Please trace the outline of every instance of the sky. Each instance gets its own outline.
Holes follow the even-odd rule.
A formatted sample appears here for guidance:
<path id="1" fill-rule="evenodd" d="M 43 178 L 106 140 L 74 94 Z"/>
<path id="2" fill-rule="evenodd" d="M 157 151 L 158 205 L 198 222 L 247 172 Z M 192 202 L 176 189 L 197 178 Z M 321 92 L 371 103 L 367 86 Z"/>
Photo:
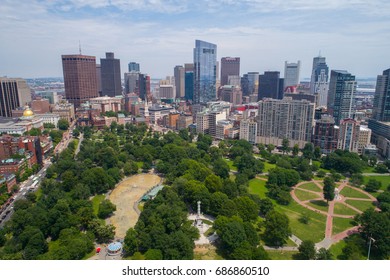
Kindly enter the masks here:
<path id="1" fill-rule="evenodd" d="M 217 44 L 217 58 L 228 56 L 241 57 L 241 75 L 251 71 L 280 71 L 283 77 L 285 61 L 294 62 L 301 60 L 301 80 L 311 76 L 312 59 L 320 53 L 324 56 L 330 69 L 346 70 L 358 77 L 374 77 L 390 67 L 390 0 L 328 0 L 324 1 L 300 0 L 143 0 L 0 0 L 0 76 L 31 78 L 44 77 L 63 77 L 61 54 L 78 54 L 80 40 L 82 54 L 96 56 L 97 62 L 105 56 L 105 52 L 114 52 L 116 58 L 120 58 L 122 77 L 127 68 L 127 62 L 134 61 L 140 63 L 142 73 L 148 73 L 153 78 L 162 78 L 173 74 L 173 67 L 193 62 L 193 50 L 196 38 L 202 40 Z"/>

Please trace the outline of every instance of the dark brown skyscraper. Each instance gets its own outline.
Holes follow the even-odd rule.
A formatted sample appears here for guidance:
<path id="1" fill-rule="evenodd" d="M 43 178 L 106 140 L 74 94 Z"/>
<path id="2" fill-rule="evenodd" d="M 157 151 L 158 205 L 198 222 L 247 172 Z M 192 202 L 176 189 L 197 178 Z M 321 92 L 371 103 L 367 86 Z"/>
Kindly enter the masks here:
<path id="1" fill-rule="evenodd" d="M 221 59 L 221 86 L 228 85 L 228 80 L 229 76 L 235 76 L 239 77 L 240 75 L 240 58 L 238 57 L 224 57 L 222 58 Z"/>
<path id="2" fill-rule="evenodd" d="M 98 97 L 97 81 L 96 68 L 96 59 L 94 56 L 78 55 L 62 55 L 63 72 L 64 76 L 65 91 L 65 95 L 66 99 L 76 107 L 79 107 L 81 103 L 85 102 L 91 98 Z"/>

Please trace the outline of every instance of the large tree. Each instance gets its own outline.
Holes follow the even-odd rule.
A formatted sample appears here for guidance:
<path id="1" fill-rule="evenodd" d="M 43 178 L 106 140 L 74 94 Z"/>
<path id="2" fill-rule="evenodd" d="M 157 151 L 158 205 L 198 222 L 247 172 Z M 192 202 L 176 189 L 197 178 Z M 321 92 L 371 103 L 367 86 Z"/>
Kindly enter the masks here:
<path id="1" fill-rule="evenodd" d="M 328 177 L 325 177 L 324 182 L 323 192 L 324 198 L 327 202 L 332 201 L 334 201 L 333 200 L 335 196 L 335 184 L 332 178 Z"/>
<path id="2" fill-rule="evenodd" d="M 287 243 L 287 238 L 291 235 L 291 231 L 288 218 L 285 214 L 282 214 L 274 210 L 272 210 L 266 215 L 265 226 L 264 238 L 267 244 L 274 246 L 282 246 Z"/>

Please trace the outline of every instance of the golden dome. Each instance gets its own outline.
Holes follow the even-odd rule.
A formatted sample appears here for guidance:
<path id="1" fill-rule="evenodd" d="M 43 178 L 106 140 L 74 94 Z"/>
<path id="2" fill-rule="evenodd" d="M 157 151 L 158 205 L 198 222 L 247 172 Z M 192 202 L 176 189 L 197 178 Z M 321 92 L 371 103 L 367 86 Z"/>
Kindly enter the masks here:
<path id="1" fill-rule="evenodd" d="M 32 110 L 27 106 L 26 107 L 26 108 L 23 113 L 23 117 L 32 117 L 34 114 Z"/>

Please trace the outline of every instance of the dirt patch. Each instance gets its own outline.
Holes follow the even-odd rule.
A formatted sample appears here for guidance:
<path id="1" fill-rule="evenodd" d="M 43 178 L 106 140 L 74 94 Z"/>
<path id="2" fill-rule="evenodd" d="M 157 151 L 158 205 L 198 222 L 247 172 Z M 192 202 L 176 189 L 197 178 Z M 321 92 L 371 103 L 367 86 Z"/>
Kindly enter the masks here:
<path id="1" fill-rule="evenodd" d="M 149 190 L 154 186 L 159 184 L 161 180 L 159 176 L 151 174 L 139 174 L 125 179 L 117 185 L 117 186 L 112 192 L 109 197 L 109 200 L 116 205 L 116 210 L 113 216 L 109 217 L 109 223 L 113 224 L 116 228 L 116 238 L 124 238 L 127 230 L 135 225 L 138 219 L 138 215 L 133 207 L 135 202 L 139 199 Z"/>

